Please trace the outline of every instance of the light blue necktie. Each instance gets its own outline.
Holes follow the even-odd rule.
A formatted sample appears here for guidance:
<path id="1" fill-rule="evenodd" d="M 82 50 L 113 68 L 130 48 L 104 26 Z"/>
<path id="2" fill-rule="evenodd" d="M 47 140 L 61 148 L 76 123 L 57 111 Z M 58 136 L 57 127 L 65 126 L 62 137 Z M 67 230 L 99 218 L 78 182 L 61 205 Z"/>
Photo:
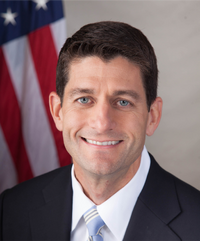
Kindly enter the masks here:
<path id="1" fill-rule="evenodd" d="M 103 239 L 102 235 L 101 230 L 105 224 L 103 220 L 101 218 L 97 211 L 96 206 L 94 206 L 88 210 L 83 216 L 85 220 L 88 229 L 89 235 L 89 237 L 87 241 L 103 241 Z"/>

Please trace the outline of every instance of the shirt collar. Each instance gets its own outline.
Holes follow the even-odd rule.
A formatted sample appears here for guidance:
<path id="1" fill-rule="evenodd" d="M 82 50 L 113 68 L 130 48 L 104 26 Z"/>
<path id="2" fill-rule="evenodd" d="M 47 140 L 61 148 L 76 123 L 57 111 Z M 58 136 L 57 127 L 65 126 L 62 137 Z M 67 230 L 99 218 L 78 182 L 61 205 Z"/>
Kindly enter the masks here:
<path id="1" fill-rule="evenodd" d="M 144 185 L 150 166 L 150 158 L 147 151 L 145 146 L 144 146 L 141 157 L 141 162 L 139 168 L 137 172 L 131 180 L 125 186 L 103 203 L 97 206 L 97 209 L 101 217 L 114 236 L 120 240 L 122 240 L 124 235 L 134 207 L 138 197 Z M 81 186 L 77 180 L 74 175 L 74 168 L 73 166 L 71 174 L 72 178 L 73 198 L 72 223 L 72 232 L 76 227 L 83 214 L 90 208 L 95 204 L 85 195 Z"/>
<path id="2" fill-rule="evenodd" d="M 95 205 L 84 193 L 82 187 L 75 177 L 74 172 L 74 165 L 72 165 L 71 173 L 72 183 L 73 196 L 72 215 L 72 230 L 70 231 L 73 231 L 76 227 L 83 214 L 90 208 Z"/>
<path id="3" fill-rule="evenodd" d="M 146 147 L 144 147 L 141 158 L 140 166 L 137 172 L 131 180 L 121 189 L 107 200 L 103 203 L 97 207 L 98 212 L 110 230 L 114 235 L 114 236 L 120 240 L 122 240 L 129 222 L 131 215 L 138 197 L 144 185 L 150 166 L 150 158 L 146 149 Z"/>

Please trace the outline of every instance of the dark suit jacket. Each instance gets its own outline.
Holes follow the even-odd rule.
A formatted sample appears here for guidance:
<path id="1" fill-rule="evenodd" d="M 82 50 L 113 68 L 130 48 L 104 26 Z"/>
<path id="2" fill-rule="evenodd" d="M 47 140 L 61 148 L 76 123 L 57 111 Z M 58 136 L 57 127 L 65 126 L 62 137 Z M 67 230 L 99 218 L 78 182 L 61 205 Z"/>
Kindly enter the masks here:
<path id="1" fill-rule="evenodd" d="M 0 223 L 0 240 L 70 240 L 72 209 L 72 202 L 71 169 L 71 165 L 53 171 L 23 183 L 3 193 L 0 200 Z M 137 240 L 200 240 L 200 192 L 176 178 L 162 169 L 151 155 L 151 164 L 149 173 L 144 187 L 137 201 L 125 234 L 124 240 L 128 241 Z"/>

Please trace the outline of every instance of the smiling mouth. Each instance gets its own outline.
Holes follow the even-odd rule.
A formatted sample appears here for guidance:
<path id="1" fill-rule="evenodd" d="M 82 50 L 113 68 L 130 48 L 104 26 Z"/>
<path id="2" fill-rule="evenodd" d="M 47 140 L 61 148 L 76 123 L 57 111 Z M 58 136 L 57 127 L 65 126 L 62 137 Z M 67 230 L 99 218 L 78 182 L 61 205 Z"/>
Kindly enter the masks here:
<path id="1" fill-rule="evenodd" d="M 122 142 L 122 140 L 114 141 L 103 141 L 105 142 L 96 141 L 88 139 L 82 137 L 83 140 L 88 143 L 101 146 L 107 146 L 116 145 L 121 142 Z"/>

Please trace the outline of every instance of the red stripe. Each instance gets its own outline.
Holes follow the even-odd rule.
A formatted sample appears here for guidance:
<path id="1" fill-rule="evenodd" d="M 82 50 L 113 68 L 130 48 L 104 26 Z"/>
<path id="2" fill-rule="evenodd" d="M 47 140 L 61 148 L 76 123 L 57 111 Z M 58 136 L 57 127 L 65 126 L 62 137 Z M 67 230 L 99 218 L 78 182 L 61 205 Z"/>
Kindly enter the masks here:
<path id="1" fill-rule="evenodd" d="M 18 176 L 18 181 L 21 182 L 33 178 L 33 174 L 31 169 L 26 151 L 22 134 L 21 120 L 21 116 L 20 109 L 18 103 L 12 83 L 6 63 L 3 53 L 2 48 L 0 48 L 0 114 L 0 122 L 8 147 L 16 168 Z"/>
<path id="2" fill-rule="evenodd" d="M 44 103 L 49 120 L 52 131 L 57 149 L 60 165 L 63 166 L 71 163 L 71 157 L 67 152 L 64 146 L 63 142 L 62 133 L 57 130 L 49 109 L 49 95 L 51 91 L 55 91 L 56 87 L 55 86 L 56 74 L 57 56 L 55 47 L 50 28 L 46 26 L 29 34 L 29 38 L 30 46 L 36 71 L 40 86 L 43 98 Z"/>

